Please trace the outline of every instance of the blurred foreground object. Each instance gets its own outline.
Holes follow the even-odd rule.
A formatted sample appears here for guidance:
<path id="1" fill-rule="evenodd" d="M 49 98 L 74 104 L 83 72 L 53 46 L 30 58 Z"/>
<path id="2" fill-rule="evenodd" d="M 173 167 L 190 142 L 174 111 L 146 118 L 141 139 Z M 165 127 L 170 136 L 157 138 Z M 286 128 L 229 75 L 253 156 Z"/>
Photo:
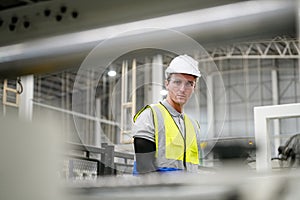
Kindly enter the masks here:
<path id="1" fill-rule="evenodd" d="M 1 176 L 0 181 L 0 199 L 3 200 L 46 200 L 61 199 L 58 190 L 58 154 L 61 150 L 59 148 L 57 135 L 58 131 L 56 130 L 51 122 L 47 121 L 47 124 L 39 121 L 39 123 L 32 123 L 20 121 L 18 118 L 7 118 L 0 118 L 1 136 L 0 145 L 1 149 L 0 154 L 1 163 L 0 168 L 0 172 Z"/>
<path id="2" fill-rule="evenodd" d="M 161 199 L 210 200 L 285 200 L 298 199 L 300 194 L 299 187 L 300 186 L 299 171 L 295 171 L 292 173 L 279 173 L 265 174 L 247 170 L 237 170 L 233 171 L 223 171 L 219 173 L 198 174 L 192 173 L 164 174 L 148 174 L 144 176 L 103 177 L 96 182 L 74 183 L 67 185 L 66 190 L 69 198 L 73 200 L 93 200 L 97 199 L 114 200 L 146 200 Z"/>

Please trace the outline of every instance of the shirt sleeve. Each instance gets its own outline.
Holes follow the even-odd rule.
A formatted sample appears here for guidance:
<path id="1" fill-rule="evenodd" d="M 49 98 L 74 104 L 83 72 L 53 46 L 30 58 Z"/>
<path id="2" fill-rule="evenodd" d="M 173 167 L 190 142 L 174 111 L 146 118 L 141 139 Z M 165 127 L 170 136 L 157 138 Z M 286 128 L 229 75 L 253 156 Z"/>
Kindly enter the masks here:
<path id="1" fill-rule="evenodd" d="M 152 112 L 150 108 L 147 108 L 140 114 L 133 125 L 132 131 L 133 137 L 134 138 L 141 138 L 149 140 L 153 142 L 155 142 L 155 131 Z"/>

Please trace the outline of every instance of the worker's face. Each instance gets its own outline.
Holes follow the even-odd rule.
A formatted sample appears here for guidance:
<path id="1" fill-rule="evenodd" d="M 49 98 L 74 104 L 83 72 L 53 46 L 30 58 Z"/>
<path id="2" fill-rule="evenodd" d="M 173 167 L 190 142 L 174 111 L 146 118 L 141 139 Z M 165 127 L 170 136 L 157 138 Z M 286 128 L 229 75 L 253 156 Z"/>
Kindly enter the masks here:
<path id="1" fill-rule="evenodd" d="M 186 74 L 172 74 L 170 78 L 165 82 L 166 89 L 168 90 L 168 97 L 172 102 L 176 104 L 183 105 L 187 102 L 194 91 L 194 89 L 196 85 L 196 79 L 194 76 Z"/>

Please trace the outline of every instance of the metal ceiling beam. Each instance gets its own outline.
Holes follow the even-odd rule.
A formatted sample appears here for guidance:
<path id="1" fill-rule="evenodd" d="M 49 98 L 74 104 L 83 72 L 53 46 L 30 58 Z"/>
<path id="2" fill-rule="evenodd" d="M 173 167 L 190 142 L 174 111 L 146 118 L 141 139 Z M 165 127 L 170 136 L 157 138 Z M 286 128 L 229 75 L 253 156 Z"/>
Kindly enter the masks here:
<path id="1" fill-rule="evenodd" d="M 258 42 L 239 43 L 237 44 L 224 47 L 218 47 L 210 51 L 209 54 L 210 58 L 204 58 L 200 61 L 212 60 L 211 59 L 215 60 L 234 59 L 292 59 L 299 59 L 300 54 L 299 41 L 298 39 L 277 37 L 272 40 L 266 41 L 266 40 Z"/>

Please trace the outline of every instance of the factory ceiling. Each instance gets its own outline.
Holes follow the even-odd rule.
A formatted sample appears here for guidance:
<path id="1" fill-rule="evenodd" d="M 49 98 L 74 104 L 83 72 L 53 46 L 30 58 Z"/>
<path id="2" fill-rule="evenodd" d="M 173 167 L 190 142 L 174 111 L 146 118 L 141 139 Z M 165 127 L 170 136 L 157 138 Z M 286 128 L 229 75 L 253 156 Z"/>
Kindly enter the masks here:
<path id="1" fill-rule="evenodd" d="M 192 38 L 205 47 L 216 46 L 222 44 L 259 39 L 273 38 L 277 36 L 288 35 L 294 37 L 296 33 L 296 1 L 283 1 L 273 0 L 253 1 L 231 0 L 186 0 L 182 1 L 164 0 L 143 1 L 139 0 L 113 0 L 107 1 L 91 0 L 87 1 L 83 0 L 74 1 L 70 0 L 0 0 L 0 72 L 1 76 L 34 73 L 48 71 L 53 71 L 78 64 L 98 43 L 113 36 L 130 30 L 151 28 L 168 29 L 178 31 Z"/>

